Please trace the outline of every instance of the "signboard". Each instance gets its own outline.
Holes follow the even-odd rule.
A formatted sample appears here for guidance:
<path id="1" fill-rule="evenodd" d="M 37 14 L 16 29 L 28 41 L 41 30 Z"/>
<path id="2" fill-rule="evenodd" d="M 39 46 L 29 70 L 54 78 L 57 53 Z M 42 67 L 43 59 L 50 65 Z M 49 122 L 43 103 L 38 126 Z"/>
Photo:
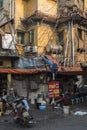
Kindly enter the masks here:
<path id="1" fill-rule="evenodd" d="M 48 83 L 49 88 L 48 86 L 49 90 L 49 96 L 50 98 L 54 98 L 59 97 L 59 82 L 57 81 L 52 81 Z"/>

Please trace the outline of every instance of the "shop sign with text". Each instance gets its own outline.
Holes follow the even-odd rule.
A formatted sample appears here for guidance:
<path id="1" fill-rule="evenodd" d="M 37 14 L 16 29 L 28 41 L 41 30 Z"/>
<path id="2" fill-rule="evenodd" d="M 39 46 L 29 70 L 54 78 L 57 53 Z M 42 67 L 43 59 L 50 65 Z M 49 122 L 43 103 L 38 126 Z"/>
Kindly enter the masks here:
<path id="1" fill-rule="evenodd" d="M 59 97 L 59 82 L 57 81 L 52 81 L 48 83 L 49 92 L 49 96 L 50 98 L 54 98 Z"/>

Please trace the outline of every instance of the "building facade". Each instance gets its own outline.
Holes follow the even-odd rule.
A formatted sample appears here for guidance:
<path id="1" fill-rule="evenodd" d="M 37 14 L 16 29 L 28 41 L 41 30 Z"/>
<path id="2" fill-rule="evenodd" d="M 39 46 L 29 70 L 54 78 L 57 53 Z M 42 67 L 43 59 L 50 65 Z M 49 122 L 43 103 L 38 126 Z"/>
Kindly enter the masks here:
<path id="1" fill-rule="evenodd" d="M 1 6 L 0 15 L 1 15 L 0 30 L 1 36 L 0 34 L 1 57 L 3 52 L 4 53 L 4 60 L 5 63 L 8 56 L 9 58 L 8 62 L 10 62 L 10 63 L 6 65 L 11 68 L 11 72 L 8 72 L 8 82 L 9 80 L 8 86 L 12 85 L 13 86 L 21 86 L 17 88 L 19 92 L 20 87 L 21 89 L 21 94 L 24 90 L 26 94 L 26 87 L 24 86 L 30 86 L 31 83 L 27 81 L 32 80 L 34 80 L 30 77 L 32 77 L 32 73 L 23 71 L 23 73 L 16 72 L 13 74 L 12 68 L 14 63 L 21 57 L 25 58 L 26 57 L 31 57 L 45 55 L 49 55 L 54 57 L 59 62 L 62 67 L 62 69 L 58 71 L 63 72 L 67 72 L 67 68 L 69 68 L 69 75 L 71 70 L 76 73 L 81 71 L 81 73 L 86 73 L 81 70 L 81 64 L 86 64 L 87 60 L 87 52 L 86 54 L 87 48 L 86 42 L 87 36 L 87 0 L 33 0 L 0 0 L 0 8 Z M 40 86 L 45 86 L 46 84 L 46 87 L 40 87 L 39 91 L 36 93 L 43 91 L 45 88 L 47 93 L 47 83 L 43 85 L 39 83 Z M 2 67 L 6 68 L 8 67 L 4 66 Z M 28 76 L 25 76 L 27 72 Z M 18 78 L 18 73 L 19 73 L 19 77 Z M 23 74 L 23 77 L 20 75 Z M 22 80 L 22 79 L 26 79 L 27 80 Z M 36 79 L 35 83 L 38 80 Z M 6 54 L 7 57 L 5 57 Z M 7 73 L 7 71 L 4 72 Z M 20 81 L 17 80 L 20 79 Z M 8 40 L 5 39 L 7 38 Z M 15 57 L 15 61 L 14 60 Z"/>

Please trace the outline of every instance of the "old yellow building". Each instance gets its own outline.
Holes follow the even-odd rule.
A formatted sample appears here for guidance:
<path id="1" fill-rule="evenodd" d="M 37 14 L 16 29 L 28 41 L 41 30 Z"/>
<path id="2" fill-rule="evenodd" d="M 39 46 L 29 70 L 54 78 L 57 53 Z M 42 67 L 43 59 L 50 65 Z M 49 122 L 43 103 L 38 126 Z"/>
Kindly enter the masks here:
<path id="1" fill-rule="evenodd" d="M 15 27 L 17 34 L 17 43 L 22 44 L 28 45 L 27 52 L 31 51 L 32 53 L 35 52 L 39 54 L 39 55 L 49 53 L 56 53 L 58 60 L 64 62 L 64 67 L 65 65 L 70 66 L 74 66 L 72 65 L 77 64 L 77 67 L 81 62 L 85 62 L 86 60 L 86 55 L 84 51 L 84 50 L 86 47 L 86 16 L 87 1 L 86 0 L 77 2 L 76 0 L 69 1 L 67 0 L 62 0 L 59 2 L 55 0 L 16 0 L 15 5 Z M 82 52 L 83 50 L 83 54 Z M 79 57 L 80 55 L 80 59 Z"/>
<path id="2" fill-rule="evenodd" d="M 21 57 L 30 56 L 28 57 L 46 55 L 52 56 L 59 61 L 61 67 L 58 66 L 59 72 L 60 74 L 64 74 L 67 73 L 72 75 L 71 71 L 71 69 L 74 75 L 75 70 L 77 72 L 75 73 L 82 72 L 80 73 L 85 73 L 85 71 L 82 71 L 80 65 L 85 64 L 86 64 L 87 60 L 87 47 L 86 43 L 87 39 L 87 0 L 0 0 L 0 9 L 1 7 L 0 14 L 1 18 L 0 27 L 0 47 L 1 47 L 7 51 L 6 56 L 10 57 L 8 52 L 11 52 L 10 56 L 14 53 L 13 61 L 11 57 L 9 61 L 5 57 L 5 59 L 3 63 L 3 67 L 8 68 L 10 67 L 11 71 L 7 72 L 7 70 L 3 72 L 4 74 L 4 72 L 8 73 L 8 80 L 9 82 L 8 86 L 10 85 L 11 81 L 11 73 L 17 73 L 18 75 L 19 71 L 15 72 L 12 69 L 12 62 L 15 61 L 14 58 L 15 56 L 16 59 L 16 56 Z M 22 71 L 22 73 L 26 73 L 30 74 L 30 71 Z M 5 41 L 7 37 L 11 44 Z M 66 68 L 70 69 L 67 72 Z M 73 67 L 78 67 L 76 68 L 73 69 Z M 16 55 L 16 54 L 18 51 L 18 55 Z"/>
<path id="3" fill-rule="evenodd" d="M 16 0 L 15 15 L 15 20 L 16 22 L 15 27 L 17 31 L 18 37 L 17 42 L 23 44 L 29 44 L 34 46 L 33 49 L 33 51 L 37 51 L 40 54 L 44 52 L 45 47 L 48 43 L 51 36 L 51 41 L 56 42 L 56 35 L 54 34 L 55 30 L 53 32 L 54 24 L 55 26 L 55 22 L 57 15 L 57 3 L 56 1 L 48 0 L 49 1 L 45 0 L 42 1 L 38 0 Z M 54 17 L 54 20 L 50 21 L 51 18 L 52 20 Z M 38 19 L 36 18 L 37 16 L 38 18 Z M 50 17 L 50 20 L 49 18 L 47 17 Z M 51 22 L 50 24 L 48 23 Z M 34 19 L 35 17 L 35 21 Z"/>
<path id="4" fill-rule="evenodd" d="M 15 43 L 17 44 L 16 49 L 22 51 L 24 50 L 23 55 L 25 52 L 29 53 L 42 55 L 48 53 L 55 54 L 59 61 L 61 61 L 65 64 L 62 65 L 67 65 L 71 66 L 75 64 L 79 65 L 80 62 L 82 62 L 86 61 L 86 54 L 84 52 L 79 54 L 79 50 L 83 51 L 84 47 L 86 48 L 86 31 L 87 24 L 86 26 L 87 8 L 87 0 L 78 0 L 80 1 L 74 0 L 60 0 L 62 1 L 54 0 L 9 0 L 5 1 L 7 2 L 1 0 L 0 4 L 1 8 L 1 21 L 0 26 L 3 32 L 0 33 L 7 33 L 7 35 L 10 33 L 15 35 L 16 37 Z M 22 45 L 26 47 L 22 47 L 19 45 Z M 21 52 L 18 53 L 21 55 Z M 79 55 L 81 56 L 79 59 Z"/>

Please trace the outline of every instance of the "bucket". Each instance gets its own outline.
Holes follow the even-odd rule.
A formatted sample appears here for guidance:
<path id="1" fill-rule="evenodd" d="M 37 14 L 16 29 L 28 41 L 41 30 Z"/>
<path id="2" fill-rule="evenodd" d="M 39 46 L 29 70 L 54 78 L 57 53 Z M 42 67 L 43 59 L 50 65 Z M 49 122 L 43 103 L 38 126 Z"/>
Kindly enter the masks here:
<path id="1" fill-rule="evenodd" d="M 35 104 L 35 101 L 32 97 L 31 100 L 31 104 Z"/>
<path id="2" fill-rule="evenodd" d="M 65 114 L 69 114 L 70 108 L 69 106 L 63 106 L 64 115 Z"/>
<path id="3" fill-rule="evenodd" d="M 39 106 L 39 109 L 42 110 L 46 110 L 46 106 Z"/>

